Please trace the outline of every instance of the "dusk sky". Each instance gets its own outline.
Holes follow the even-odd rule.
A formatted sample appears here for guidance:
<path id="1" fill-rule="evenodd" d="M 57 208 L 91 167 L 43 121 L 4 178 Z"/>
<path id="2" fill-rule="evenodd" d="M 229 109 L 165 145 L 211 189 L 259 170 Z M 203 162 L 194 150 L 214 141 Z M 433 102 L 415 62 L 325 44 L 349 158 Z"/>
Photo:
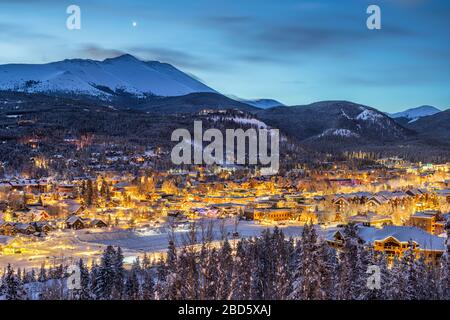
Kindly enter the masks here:
<path id="1" fill-rule="evenodd" d="M 445 109 L 450 107 L 450 0 L 373 0 L 317 1 L 285 0 L 281 1 L 251 0 L 168 0 L 164 1 L 48 0 L 0 0 L 0 64 L 13 63 L 42 63 L 71 58 L 103 59 L 125 53 L 129 53 L 145 60 L 157 60 L 170 63 L 184 71 L 194 75 L 219 92 L 249 99 L 258 98 L 273 98 L 290 105 L 309 103 L 322 100 L 348 100 L 372 106 L 384 111 L 395 111 L 426 104 Z M 380 5 L 382 12 L 382 30 L 368 30 L 366 26 L 367 8 L 371 4 Z M 81 30 L 67 30 L 66 25 L 66 9 L 71 3 L 81 6 Z"/>

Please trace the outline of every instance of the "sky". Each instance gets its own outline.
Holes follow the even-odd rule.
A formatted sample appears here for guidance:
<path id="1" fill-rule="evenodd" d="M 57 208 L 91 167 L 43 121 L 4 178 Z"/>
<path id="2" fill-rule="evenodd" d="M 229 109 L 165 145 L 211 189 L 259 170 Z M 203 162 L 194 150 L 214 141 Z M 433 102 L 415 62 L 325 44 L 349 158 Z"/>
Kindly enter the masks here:
<path id="1" fill-rule="evenodd" d="M 288 105 L 300 105 L 325 100 L 346 100 L 372 106 L 388 113 L 422 105 L 431 105 L 444 109 L 450 108 L 450 1 L 446 0 L 258 0 L 129 0 L 125 1 L 87 0 L 0 0 L 0 64 L 15 63 L 44 63 L 70 58 L 87 58 L 99 60 L 129 53 L 144 60 L 156 60 L 169 63 L 194 76 L 221 93 L 247 99 L 274 98 Z M 381 10 L 381 30 L 369 30 L 366 25 L 367 6 L 377 4 Z M 81 30 L 66 29 L 67 6 L 77 4 L 81 10 Z"/>

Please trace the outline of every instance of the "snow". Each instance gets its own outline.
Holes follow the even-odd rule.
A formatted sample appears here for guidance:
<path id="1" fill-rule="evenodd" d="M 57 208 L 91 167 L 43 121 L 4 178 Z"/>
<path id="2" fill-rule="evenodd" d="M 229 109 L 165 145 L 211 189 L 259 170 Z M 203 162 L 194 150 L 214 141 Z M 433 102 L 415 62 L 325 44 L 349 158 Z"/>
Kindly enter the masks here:
<path id="1" fill-rule="evenodd" d="M 327 130 L 322 133 L 323 134 L 318 135 L 319 139 L 320 137 L 331 136 L 337 136 L 349 138 L 354 137 L 358 138 L 360 135 L 353 132 L 353 131 L 346 129 L 327 129 Z"/>
<path id="2" fill-rule="evenodd" d="M 25 241 L 27 250 L 19 254 L 9 255 L 0 255 L 0 267 L 5 266 L 9 263 L 15 267 L 30 269 L 39 268 L 44 260 L 47 266 L 62 263 L 71 263 L 81 258 L 89 265 L 93 259 L 98 260 L 107 245 L 119 246 L 123 249 L 125 258 L 129 261 L 134 261 L 133 257 L 141 255 L 145 252 L 151 254 L 165 252 L 167 248 L 171 229 L 164 223 L 162 226 L 142 228 L 135 230 L 109 229 L 69 230 L 52 232 L 48 237 L 41 239 L 34 238 L 29 240 L 25 237 L 20 241 Z M 222 220 L 205 218 L 196 220 L 198 226 L 203 221 L 206 225 L 213 220 L 213 240 L 218 241 L 222 238 L 221 225 L 223 221 L 225 233 L 229 239 L 233 239 L 232 235 L 235 230 L 234 219 L 226 219 Z M 236 229 L 240 238 L 245 238 L 259 236 L 263 230 L 274 227 L 248 221 L 240 221 Z M 288 224 L 280 226 L 287 237 L 300 237 L 303 227 L 298 224 Z M 189 224 L 184 224 L 174 229 L 175 242 L 181 246 L 189 230 Z M 197 231 L 197 238 L 201 240 L 201 230 Z M 13 238 L 5 238 L 4 242 L 10 242 Z"/>
<path id="3" fill-rule="evenodd" d="M 382 119 L 383 117 L 384 116 L 372 110 L 366 109 L 360 113 L 356 118 L 357 120 L 370 121 L 375 122 L 379 119 Z"/>
<path id="4" fill-rule="evenodd" d="M 417 120 L 422 117 L 433 115 L 442 111 L 432 106 L 420 106 L 420 107 L 408 109 L 402 112 L 394 113 L 389 115 L 393 118 L 399 118 L 403 117 L 412 120 L 408 123 L 411 123 Z"/>
<path id="5" fill-rule="evenodd" d="M 148 62 L 143 62 L 130 55 L 125 55 L 119 57 L 102 61 L 74 59 L 39 65 L 14 64 L 0 65 L 0 90 L 11 90 L 33 92 L 65 92 L 106 97 L 112 95 L 108 90 L 116 91 L 121 90 L 134 95 L 152 94 L 160 96 L 177 96 L 197 92 L 215 92 L 215 91 L 170 65 L 154 61 Z M 108 89 L 103 92 L 102 87 Z"/>
<path id="6" fill-rule="evenodd" d="M 210 118 L 213 121 L 220 121 L 218 120 L 231 121 L 240 124 L 249 125 L 254 126 L 260 128 L 267 129 L 268 127 L 265 123 L 257 119 L 253 118 L 233 117 L 222 117 L 214 116 Z"/>
<path id="7" fill-rule="evenodd" d="M 270 99 L 263 99 L 249 100 L 239 99 L 237 100 L 258 108 L 265 109 L 273 108 L 274 107 L 285 106 L 284 104 L 276 100 Z"/>

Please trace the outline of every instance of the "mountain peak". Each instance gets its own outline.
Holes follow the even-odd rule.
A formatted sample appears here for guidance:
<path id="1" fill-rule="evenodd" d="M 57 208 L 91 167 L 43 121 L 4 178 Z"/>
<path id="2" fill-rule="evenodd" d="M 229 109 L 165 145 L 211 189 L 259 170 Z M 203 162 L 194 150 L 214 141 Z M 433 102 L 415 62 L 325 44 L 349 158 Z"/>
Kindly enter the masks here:
<path id="1" fill-rule="evenodd" d="M 103 62 L 112 61 L 136 61 L 143 62 L 134 56 L 130 54 L 123 54 L 113 58 L 108 58 L 103 61 Z"/>
<path id="2" fill-rule="evenodd" d="M 0 73 L 5 76 L 0 78 L 0 90 L 5 90 L 34 93 L 33 92 L 64 94 L 89 95 L 107 99 L 113 95 L 129 94 L 138 97 L 150 95 L 161 96 L 180 96 L 198 92 L 217 92 L 199 81 L 169 64 L 153 62 L 149 63 L 142 61 L 130 54 L 126 54 L 100 61 L 85 59 L 74 59 L 42 64 L 30 64 L 0 65 Z"/>
<path id="3" fill-rule="evenodd" d="M 406 118 L 412 120 L 431 115 L 441 112 L 441 110 L 435 107 L 427 105 L 417 107 L 408 109 L 404 111 L 391 114 L 389 115 L 393 118 Z"/>

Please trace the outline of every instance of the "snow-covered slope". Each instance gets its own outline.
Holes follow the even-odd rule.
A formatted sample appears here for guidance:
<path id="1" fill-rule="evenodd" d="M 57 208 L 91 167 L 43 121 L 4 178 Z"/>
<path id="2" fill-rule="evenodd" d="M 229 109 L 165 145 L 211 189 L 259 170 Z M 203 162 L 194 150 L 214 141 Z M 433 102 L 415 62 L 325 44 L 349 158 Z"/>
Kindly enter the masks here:
<path id="1" fill-rule="evenodd" d="M 420 107 L 408 109 L 402 112 L 394 113 L 388 115 L 392 118 L 405 118 L 411 121 L 408 122 L 413 122 L 418 120 L 420 118 L 427 116 L 433 115 L 442 111 L 437 108 L 432 106 L 420 106 Z"/>
<path id="2" fill-rule="evenodd" d="M 26 64 L 9 64 L 0 66 L 0 90 L 7 90 L 31 92 L 57 92 L 83 94 L 106 97 L 119 93 L 125 93 L 140 96 L 147 94 L 162 96 L 179 96 L 199 92 L 215 92 L 214 90 L 177 69 L 171 65 L 155 61 L 147 62 L 141 61 L 130 55 L 125 55 L 102 61 L 76 59 L 36 65 Z"/>

